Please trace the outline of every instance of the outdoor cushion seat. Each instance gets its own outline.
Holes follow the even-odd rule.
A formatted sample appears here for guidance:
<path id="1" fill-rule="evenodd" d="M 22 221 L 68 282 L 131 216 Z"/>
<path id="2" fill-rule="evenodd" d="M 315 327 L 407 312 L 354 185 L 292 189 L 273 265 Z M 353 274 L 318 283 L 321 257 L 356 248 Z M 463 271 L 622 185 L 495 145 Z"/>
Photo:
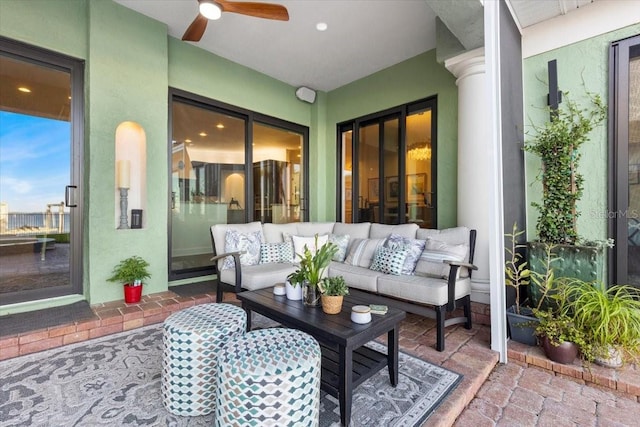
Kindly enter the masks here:
<path id="1" fill-rule="evenodd" d="M 229 304 L 214 303 L 195 306 L 174 313 L 165 320 L 163 326 L 163 350 L 161 384 L 162 400 L 166 409 L 175 415 L 188 416 L 206 415 L 215 411 L 216 372 L 218 353 L 225 343 L 245 334 L 247 320 L 246 313 L 242 308 Z"/>
<path id="2" fill-rule="evenodd" d="M 254 290 L 261 289 L 272 286 L 276 283 L 280 282 L 284 282 L 287 276 L 295 271 L 297 267 L 291 263 L 274 263 L 272 264 L 262 264 L 242 267 L 242 287 L 248 290 Z M 220 280 L 233 286 L 236 284 L 235 270 L 228 269 L 220 271 Z"/>
<path id="3" fill-rule="evenodd" d="M 339 276 L 343 276 L 346 282 L 350 287 L 371 292 L 377 292 L 378 290 L 377 284 L 379 279 L 386 274 L 364 267 L 360 267 L 338 262 L 331 262 L 328 270 L 331 277 Z"/>
<path id="4" fill-rule="evenodd" d="M 321 355 L 319 343 L 311 336 L 298 330 L 282 328 L 271 328 L 248 332 L 244 335 L 227 343 L 218 356 L 217 379 L 216 426 L 240 425 L 245 426 L 319 426 L 320 396 Z"/>

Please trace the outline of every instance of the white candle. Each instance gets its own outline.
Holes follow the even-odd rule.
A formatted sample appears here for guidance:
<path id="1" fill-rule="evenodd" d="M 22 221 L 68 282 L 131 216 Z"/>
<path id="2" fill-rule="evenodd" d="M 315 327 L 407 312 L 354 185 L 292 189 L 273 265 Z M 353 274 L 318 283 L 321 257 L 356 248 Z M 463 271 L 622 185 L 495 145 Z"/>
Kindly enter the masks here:
<path id="1" fill-rule="evenodd" d="M 118 188 L 130 188 L 130 160 L 119 160 L 117 163 L 117 184 Z"/>

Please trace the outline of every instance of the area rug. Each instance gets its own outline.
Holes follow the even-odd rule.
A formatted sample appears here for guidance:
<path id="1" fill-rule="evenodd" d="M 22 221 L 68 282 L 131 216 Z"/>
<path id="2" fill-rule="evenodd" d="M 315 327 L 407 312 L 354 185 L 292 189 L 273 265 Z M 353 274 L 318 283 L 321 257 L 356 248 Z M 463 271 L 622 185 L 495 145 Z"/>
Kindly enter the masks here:
<path id="1" fill-rule="evenodd" d="M 0 362 L 0 426 L 213 426 L 214 416 L 182 417 L 173 415 L 166 411 L 161 402 L 160 380 L 161 371 L 162 328 L 159 324 Z M 400 352 L 399 357 L 399 385 L 395 388 L 390 385 L 387 370 L 382 370 L 354 390 L 351 426 L 420 426 L 459 382 L 462 376 Z M 320 426 L 339 426 L 339 407 L 336 398 L 321 392 Z M 386 351 L 385 345 L 373 342 L 367 344 L 378 350 Z"/>

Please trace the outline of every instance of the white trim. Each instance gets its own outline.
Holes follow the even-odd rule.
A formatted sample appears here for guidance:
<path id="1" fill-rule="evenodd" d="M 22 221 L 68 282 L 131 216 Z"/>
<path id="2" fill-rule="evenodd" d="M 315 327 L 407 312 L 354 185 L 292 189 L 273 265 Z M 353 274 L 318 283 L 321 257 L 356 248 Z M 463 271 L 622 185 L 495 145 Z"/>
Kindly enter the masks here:
<path id="1" fill-rule="evenodd" d="M 501 363 L 507 363 L 506 299 L 505 294 L 504 271 L 504 247 L 503 232 L 504 228 L 503 207 L 503 189 L 501 135 L 501 106 L 500 69 L 500 49 L 499 26 L 500 6 L 499 1 L 485 1 L 484 14 L 484 25 L 487 93 L 488 101 L 488 133 L 490 146 L 489 167 L 490 171 L 489 204 L 490 215 L 489 228 L 490 307 L 491 329 L 491 348 L 499 353 Z"/>
<path id="2" fill-rule="evenodd" d="M 636 0 L 608 0 L 594 2 L 568 13 L 522 29 L 522 57 L 526 58 L 600 35 L 635 24 L 640 23 L 640 3 Z"/>

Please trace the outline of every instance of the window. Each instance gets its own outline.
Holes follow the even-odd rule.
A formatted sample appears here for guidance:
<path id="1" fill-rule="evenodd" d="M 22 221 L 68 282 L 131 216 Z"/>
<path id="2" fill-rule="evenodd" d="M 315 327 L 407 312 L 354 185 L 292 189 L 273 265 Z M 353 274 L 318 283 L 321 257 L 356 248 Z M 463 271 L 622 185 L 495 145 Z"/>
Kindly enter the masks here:
<path id="1" fill-rule="evenodd" d="M 259 221 L 266 223 L 294 222 L 307 220 L 306 147 L 308 139 L 308 128 L 176 90 L 171 90 L 171 126 L 170 215 L 171 219 L 170 240 L 170 265 L 169 275 L 171 280 L 199 276 L 213 273 L 210 227 L 214 224 Z"/>
<path id="2" fill-rule="evenodd" d="M 345 222 L 373 222 L 389 224 L 415 223 L 424 228 L 434 228 L 436 216 L 435 168 L 436 160 L 436 134 L 435 130 L 436 98 L 430 98 L 340 124 L 338 128 L 338 150 L 341 167 L 339 172 L 340 192 L 338 202 L 338 217 Z"/>

